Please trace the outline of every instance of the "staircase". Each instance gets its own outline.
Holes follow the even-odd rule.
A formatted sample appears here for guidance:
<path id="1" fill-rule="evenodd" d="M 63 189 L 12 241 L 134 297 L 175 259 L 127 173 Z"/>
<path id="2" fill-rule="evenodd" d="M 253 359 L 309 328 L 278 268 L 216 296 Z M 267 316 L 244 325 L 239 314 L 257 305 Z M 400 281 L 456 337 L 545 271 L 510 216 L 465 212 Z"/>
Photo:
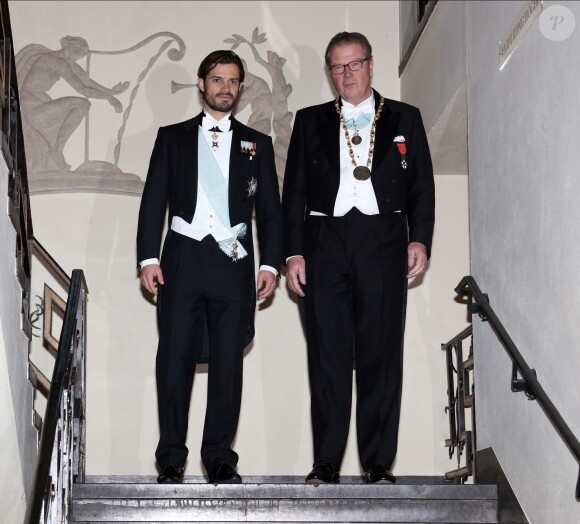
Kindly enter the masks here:
<path id="1" fill-rule="evenodd" d="M 186 477 L 184 485 L 158 485 L 154 476 L 86 476 L 86 484 L 74 484 L 73 499 L 70 522 L 225 522 L 374 523 L 498 523 L 498 502 L 497 485 L 457 485 L 448 483 L 437 477 L 399 477 L 397 485 L 364 485 L 359 477 L 341 477 L 341 484 L 312 486 L 304 484 L 303 477 L 285 476 L 266 477 L 246 476 L 242 485 L 208 485 L 203 477 Z"/>

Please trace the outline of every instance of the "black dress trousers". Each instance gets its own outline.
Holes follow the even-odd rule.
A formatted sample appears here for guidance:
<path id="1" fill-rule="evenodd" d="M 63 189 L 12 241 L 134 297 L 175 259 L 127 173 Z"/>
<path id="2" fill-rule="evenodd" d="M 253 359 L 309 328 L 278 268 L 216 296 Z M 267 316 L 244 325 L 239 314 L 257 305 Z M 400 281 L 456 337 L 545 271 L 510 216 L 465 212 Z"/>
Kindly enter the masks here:
<path id="1" fill-rule="evenodd" d="M 156 453 L 158 464 L 162 468 L 166 465 L 184 465 L 188 454 L 186 442 L 190 401 L 196 363 L 201 355 L 206 318 L 209 338 L 209 358 L 207 403 L 201 454 L 203 463 L 208 473 L 220 462 L 226 462 L 235 467 L 239 456 L 230 448 L 237 429 L 241 401 L 244 342 L 255 284 L 253 255 L 250 249 L 248 256 L 235 262 L 220 250 L 216 240 L 208 235 L 199 242 L 170 230 L 161 259 L 165 283 L 160 289 L 157 303 L 160 335 L 156 361 L 156 371 L 160 429 L 160 438 Z"/>
<path id="2" fill-rule="evenodd" d="M 357 413 L 357 436 L 359 455 L 363 469 L 380 464 L 390 469 L 396 454 L 402 383 L 403 340 L 407 287 L 407 228 L 405 216 L 401 213 L 382 215 L 365 215 L 354 208 L 342 217 L 308 216 L 305 223 L 304 242 L 307 287 L 305 300 L 314 451 L 314 460 L 329 460 L 338 470 L 342 461 L 348 434 L 351 409 L 353 364 L 353 347 L 356 360 Z"/>

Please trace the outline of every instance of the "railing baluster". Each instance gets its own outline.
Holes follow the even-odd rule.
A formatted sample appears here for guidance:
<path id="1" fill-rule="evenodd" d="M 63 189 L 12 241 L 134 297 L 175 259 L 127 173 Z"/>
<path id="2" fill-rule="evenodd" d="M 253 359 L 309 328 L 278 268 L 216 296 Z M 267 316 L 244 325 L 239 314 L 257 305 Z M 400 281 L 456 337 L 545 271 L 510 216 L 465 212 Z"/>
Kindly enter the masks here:
<path id="1" fill-rule="evenodd" d="M 444 347 L 444 344 L 442 348 L 446 351 L 447 367 L 447 381 L 448 387 L 447 391 L 448 399 L 448 404 L 446 408 L 449 420 L 449 431 L 450 437 L 446 440 L 446 444 L 449 448 L 449 458 L 452 458 L 457 441 L 455 410 L 455 398 L 454 394 L 455 390 L 454 375 L 454 370 L 451 346 Z"/>
<path id="2" fill-rule="evenodd" d="M 457 450 L 457 469 L 446 473 L 445 478 L 460 483 L 465 481 L 473 472 L 474 445 L 475 439 L 471 430 L 467 430 L 465 408 L 472 408 L 473 415 L 473 395 L 469 394 L 470 381 L 469 374 L 473 368 L 473 357 L 471 349 L 467 360 L 463 361 L 463 340 L 473 334 L 470 326 L 440 348 L 446 352 L 448 395 L 448 405 L 446 409 L 449 418 L 450 438 L 445 440 L 445 445 L 449 447 L 450 459 Z M 461 457 L 465 457 L 465 466 L 461 466 Z M 456 364 L 452 364 L 454 355 Z M 469 397 L 469 406 L 467 401 Z"/>

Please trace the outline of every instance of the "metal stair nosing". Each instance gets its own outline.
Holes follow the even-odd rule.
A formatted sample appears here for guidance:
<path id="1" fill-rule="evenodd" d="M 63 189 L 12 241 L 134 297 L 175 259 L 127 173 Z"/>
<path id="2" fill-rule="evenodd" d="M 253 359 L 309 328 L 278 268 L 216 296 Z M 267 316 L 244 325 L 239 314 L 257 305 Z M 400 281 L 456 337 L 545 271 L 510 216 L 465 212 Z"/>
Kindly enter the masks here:
<path id="1" fill-rule="evenodd" d="M 152 483 L 137 483 L 102 482 L 74 485 L 73 492 L 72 522 L 303 522 L 347 522 L 422 523 L 497 523 L 497 486 L 486 486 L 439 484 L 400 484 L 389 486 L 346 484 L 311 486 L 295 482 L 277 483 L 247 483 L 240 485 L 215 485 L 192 482 L 176 485 L 159 485 Z"/>

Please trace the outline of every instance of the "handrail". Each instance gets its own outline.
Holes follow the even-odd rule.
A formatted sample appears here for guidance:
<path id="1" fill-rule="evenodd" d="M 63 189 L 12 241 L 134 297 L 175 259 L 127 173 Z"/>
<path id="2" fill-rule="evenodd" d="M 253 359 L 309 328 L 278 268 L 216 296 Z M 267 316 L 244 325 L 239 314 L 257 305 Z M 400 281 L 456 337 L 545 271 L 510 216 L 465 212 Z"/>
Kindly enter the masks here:
<path id="1" fill-rule="evenodd" d="M 455 293 L 468 297 L 468 309 L 473 313 L 479 314 L 483 319 L 489 322 L 490 326 L 509 355 L 523 378 L 530 393 L 538 402 L 562 439 L 566 444 L 580 466 L 580 443 L 539 382 L 534 372 L 529 366 L 490 305 L 487 297 L 481 290 L 472 276 L 465 276 L 455 289 Z M 580 501 L 580 469 L 575 493 L 576 499 Z"/>
<path id="2" fill-rule="evenodd" d="M 47 508 L 43 511 L 44 502 L 50 499 L 51 489 L 51 483 L 56 479 L 51 479 L 50 472 L 54 449 L 55 437 L 61 416 L 61 409 L 66 388 L 76 374 L 84 378 L 84 369 L 77 370 L 74 361 L 77 346 L 82 345 L 84 350 L 84 329 L 79 326 L 79 315 L 84 316 L 83 302 L 87 288 L 83 271 L 77 269 L 72 272 L 70 287 L 56 359 L 54 367 L 42 430 L 38 456 L 38 463 L 31 501 L 28 507 L 25 523 L 36 524 L 45 520 L 48 512 Z M 77 446 L 85 444 L 76 442 Z M 80 410 L 84 409 L 79 405 Z"/>
<path id="3" fill-rule="evenodd" d="M 69 276 L 64 270 L 37 239 L 37 238 L 33 236 L 32 241 L 32 245 L 34 252 L 38 255 L 42 262 L 46 264 L 53 274 L 59 278 L 66 288 L 68 288 L 71 282 L 71 278 Z"/>

